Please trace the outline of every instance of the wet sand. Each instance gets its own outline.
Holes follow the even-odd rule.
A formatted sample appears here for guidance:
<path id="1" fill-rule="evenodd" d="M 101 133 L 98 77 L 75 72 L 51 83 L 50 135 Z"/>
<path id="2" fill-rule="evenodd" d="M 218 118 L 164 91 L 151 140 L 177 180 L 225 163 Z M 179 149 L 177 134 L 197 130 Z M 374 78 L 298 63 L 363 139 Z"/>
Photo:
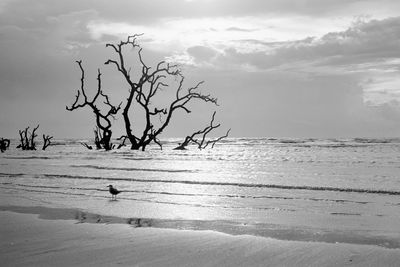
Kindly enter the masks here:
<path id="1" fill-rule="evenodd" d="M 3 266 L 399 266 L 400 260 L 400 249 L 390 249 L 372 245 L 361 245 L 338 243 L 286 241 L 269 238 L 246 235 L 232 235 L 211 231 L 202 231 L 167 229 L 148 227 L 145 221 L 127 220 L 107 222 L 107 218 L 91 216 L 87 221 L 85 215 L 78 212 L 74 213 L 75 218 L 71 218 L 71 210 L 26 208 L 18 209 L 14 207 L 6 208 L 2 207 L 0 214 L 0 261 Z"/>

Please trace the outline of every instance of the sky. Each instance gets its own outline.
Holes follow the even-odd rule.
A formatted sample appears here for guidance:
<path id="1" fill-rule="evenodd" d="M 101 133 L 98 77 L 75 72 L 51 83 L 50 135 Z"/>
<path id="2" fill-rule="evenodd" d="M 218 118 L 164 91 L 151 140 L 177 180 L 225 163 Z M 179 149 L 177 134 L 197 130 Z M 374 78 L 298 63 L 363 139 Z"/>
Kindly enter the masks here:
<path id="1" fill-rule="evenodd" d="M 0 137 L 17 138 L 19 129 L 40 124 L 39 132 L 52 135 L 56 138 L 72 138 L 91 137 L 95 122 L 93 114 L 88 108 L 70 112 L 64 107 L 72 104 L 80 84 L 80 72 L 75 60 L 82 60 L 86 73 L 88 93 L 96 88 L 97 67 L 103 74 L 103 89 L 114 103 L 125 103 L 129 89 L 121 80 L 121 76 L 111 65 L 104 65 L 105 60 L 116 57 L 105 44 L 126 40 L 128 35 L 144 33 L 138 40 L 143 50 L 144 61 L 152 66 L 163 60 L 179 64 L 186 78 L 185 84 L 188 88 L 200 81 L 204 81 L 200 91 L 218 97 L 219 106 L 193 103 L 191 114 L 176 114 L 164 137 L 177 137 L 184 136 L 207 125 L 213 112 L 217 110 L 216 121 L 221 123 L 220 134 L 232 127 L 231 136 L 236 137 L 396 137 L 400 136 L 400 0 L 212 0 L 70 0 L 66 1 L 44 0 L 0 0 Z M 118 116 L 113 126 L 115 136 L 123 134 L 123 120 Z M 137 52 L 127 49 L 126 58 L 134 58 Z"/>

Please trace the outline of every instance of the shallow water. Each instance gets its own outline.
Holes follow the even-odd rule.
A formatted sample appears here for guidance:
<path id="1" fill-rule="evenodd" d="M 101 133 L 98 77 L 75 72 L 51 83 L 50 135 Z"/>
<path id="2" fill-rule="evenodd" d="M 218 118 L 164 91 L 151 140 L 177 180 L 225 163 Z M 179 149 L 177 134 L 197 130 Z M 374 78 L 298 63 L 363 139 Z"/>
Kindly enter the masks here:
<path id="1" fill-rule="evenodd" d="M 214 148 L 200 151 L 193 147 L 186 151 L 171 150 L 178 141 L 172 139 L 164 141 L 164 150 L 152 146 L 147 152 L 131 151 L 127 147 L 109 152 L 87 150 L 76 140 L 62 140 L 45 151 L 20 151 L 13 148 L 0 155 L 0 188 L 2 205 L 36 206 L 74 208 L 98 214 L 130 218 L 148 218 L 172 221 L 184 228 L 215 229 L 227 232 L 271 236 L 284 239 L 309 240 L 329 240 L 333 242 L 373 243 L 389 247 L 400 247 L 400 180 L 398 176 L 400 165 L 400 139 L 344 139 L 340 140 L 240 138 L 227 140 Z M 106 186 L 112 184 L 124 192 L 119 195 L 117 201 L 111 201 Z"/>

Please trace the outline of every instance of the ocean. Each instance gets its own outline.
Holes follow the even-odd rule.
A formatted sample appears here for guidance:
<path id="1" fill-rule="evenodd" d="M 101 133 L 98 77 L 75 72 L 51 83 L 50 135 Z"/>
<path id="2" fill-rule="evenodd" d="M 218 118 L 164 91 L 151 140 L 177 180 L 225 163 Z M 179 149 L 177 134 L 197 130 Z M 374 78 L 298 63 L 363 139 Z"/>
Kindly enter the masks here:
<path id="1" fill-rule="evenodd" d="M 157 146 L 150 146 L 147 151 L 132 151 L 127 147 L 111 151 L 88 150 L 80 144 L 83 140 L 59 140 L 45 151 L 23 151 L 15 149 L 17 142 L 13 140 L 10 150 L 0 154 L 0 206 L 62 208 L 75 209 L 99 218 L 122 218 L 138 226 L 221 231 L 232 234 L 245 234 L 289 240 L 370 244 L 391 248 L 400 248 L 400 139 L 371 139 L 365 138 L 343 139 L 231 138 L 218 143 L 214 149 L 199 150 L 194 146 L 185 151 L 172 150 L 180 140 L 174 139 L 163 140 L 163 151 Z M 111 200 L 107 187 L 110 183 L 122 191 L 116 200 Z"/>

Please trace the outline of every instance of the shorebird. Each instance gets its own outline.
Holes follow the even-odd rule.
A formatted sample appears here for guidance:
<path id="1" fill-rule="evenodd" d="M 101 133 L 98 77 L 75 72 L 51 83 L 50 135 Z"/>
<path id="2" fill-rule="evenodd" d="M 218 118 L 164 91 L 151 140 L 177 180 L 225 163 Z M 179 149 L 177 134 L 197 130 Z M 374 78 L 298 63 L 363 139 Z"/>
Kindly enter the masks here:
<path id="1" fill-rule="evenodd" d="M 106 186 L 109 187 L 109 191 L 113 200 L 114 199 L 116 200 L 117 193 L 118 194 L 122 192 L 123 191 L 120 191 L 115 188 L 111 185 Z"/>

